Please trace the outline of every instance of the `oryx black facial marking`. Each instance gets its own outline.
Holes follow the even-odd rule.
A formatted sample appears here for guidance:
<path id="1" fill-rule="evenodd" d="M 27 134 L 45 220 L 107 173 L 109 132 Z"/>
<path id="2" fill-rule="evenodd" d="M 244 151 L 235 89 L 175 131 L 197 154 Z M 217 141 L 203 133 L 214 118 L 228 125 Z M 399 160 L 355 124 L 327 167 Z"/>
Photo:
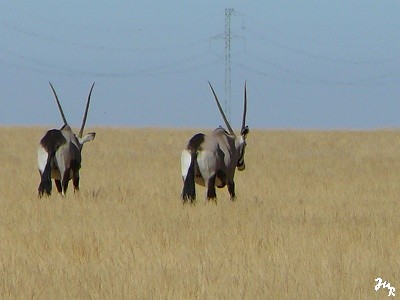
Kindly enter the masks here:
<path id="1" fill-rule="evenodd" d="M 235 188 L 234 177 L 236 168 L 240 171 L 245 169 L 244 157 L 246 145 L 246 138 L 249 131 L 248 126 L 246 126 L 247 98 L 246 83 L 244 89 L 244 104 L 241 133 L 237 136 L 230 125 L 223 111 L 213 87 L 209 84 L 218 108 L 223 118 L 228 131 L 221 127 L 217 128 L 209 135 L 198 133 L 191 138 L 185 150 L 182 151 L 181 159 L 182 175 L 184 184 L 182 192 L 182 198 L 184 203 L 189 200 L 194 203 L 196 197 L 195 188 L 195 183 L 206 187 L 207 191 L 206 195 L 207 199 L 216 199 L 216 194 L 215 187 L 221 188 L 227 186 L 231 199 L 235 200 Z"/>
<path id="2" fill-rule="evenodd" d="M 50 84 L 51 88 L 55 97 L 57 105 L 64 123 L 61 129 L 53 129 L 46 132 L 45 136 L 41 139 L 38 150 L 38 166 L 41 177 L 41 181 L 38 188 L 38 193 L 40 198 L 44 194 L 50 195 L 52 188 L 51 179 L 54 179 L 57 191 L 64 196 L 67 190 L 70 179 L 73 179 L 74 191 L 79 190 L 79 171 L 81 167 L 81 153 L 84 143 L 91 141 L 96 137 L 94 131 L 82 137 L 87 116 L 94 83 L 91 87 L 88 97 L 81 127 L 78 136 L 74 134 L 71 128 L 68 124 L 64 114 L 56 92 L 51 83 Z"/>

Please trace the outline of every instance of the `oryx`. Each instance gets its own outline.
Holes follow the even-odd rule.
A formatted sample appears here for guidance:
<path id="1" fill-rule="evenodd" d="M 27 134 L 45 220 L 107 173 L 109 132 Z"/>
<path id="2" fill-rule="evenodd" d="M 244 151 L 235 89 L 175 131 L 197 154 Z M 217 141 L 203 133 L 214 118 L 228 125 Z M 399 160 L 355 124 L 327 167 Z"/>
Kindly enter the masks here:
<path id="1" fill-rule="evenodd" d="M 246 144 L 246 139 L 249 129 L 246 125 L 247 97 L 246 82 L 244 86 L 244 104 L 242 124 L 240 135 L 236 135 L 229 123 L 218 100 L 218 98 L 210 82 L 208 82 L 220 112 L 228 129 L 228 132 L 221 126 L 208 135 L 201 133 L 194 135 L 190 140 L 181 155 L 181 163 L 182 177 L 184 184 L 182 195 L 182 199 L 184 203 L 189 200 L 193 203 L 196 197 L 195 188 L 195 183 L 207 187 L 207 193 L 206 195 L 208 200 L 216 200 L 216 191 L 215 187 L 222 188 L 227 185 L 231 200 L 235 199 L 234 177 L 236 168 L 240 171 L 245 169 L 244 157 Z"/>
<path id="2" fill-rule="evenodd" d="M 45 193 L 50 196 L 52 188 L 51 179 L 54 179 L 58 192 L 65 196 L 70 178 L 73 179 L 74 191 L 79 190 L 79 171 L 81 167 L 81 152 L 84 143 L 91 141 L 95 138 L 95 132 L 92 132 L 82 137 L 87 116 L 94 83 L 91 87 L 88 97 L 85 111 L 81 127 L 78 136 L 75 135 L 68 124 L 63 111 L 56 92 L 51 83 L 49 83 L 52 90 L 64 124 L 60 129 L 54 129 L 47 131 L 41 140 L 38 149 L 38 167 L 41 179 L 38 189 L 39 198 Z"/>

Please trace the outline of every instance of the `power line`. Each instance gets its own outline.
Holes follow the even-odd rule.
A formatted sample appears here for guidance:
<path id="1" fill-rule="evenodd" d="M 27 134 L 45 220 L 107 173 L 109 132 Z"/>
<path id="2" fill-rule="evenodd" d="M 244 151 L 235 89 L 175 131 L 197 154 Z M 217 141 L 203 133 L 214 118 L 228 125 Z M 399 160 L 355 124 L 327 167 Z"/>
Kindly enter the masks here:
<path id="1" fill-rule="evenodd" d="M 247 26 L 244 30 L 258 39 L 268 43 L 269 44 L 292 53 L 315 60 L 319 60 L 336 63 L 349 64 L 359 65 L 364 64 L 376 64 L 389 63 L 395 61 L 399 61 L 400 57 L 371 58 L 369 59 L 352 59 L 346 58 L 332 57 L 315 53 L 290 46 L 284 44 L 279 42 L 273 41 L 267 38 L 261 34 L 254 30 L 248 27 Z"/>
<path id="2" fill-rule="evenodd" d="M 90 76 L 114 78 L 141 77 L 160 75 L 164 75 L 189 72 L 199 70 L 219 63 L 224 60 L 220 57 L 210 60 L 210 57 L 204 62 L 199 62 L 199 59 L 205 58 L 212 53 L 208 50 L 202 52 L 174 62 L 171 62 L 153 67 L 138 70 L 131 72 L 108 72 L 86 71 L 49 63 L 42 60 L 32 58 L 6 49 L 0 46 L 0 53 L 12 56 L 21 61 L 36 65 L 36 67 L 23 64 L 17 64 L 0 58 L 0 64 L 17 69 L 24 70 L 36 73 L 47 74 L 56 74 L 66 76 Z M 196 63 L 191 66 L 187 64 L 194 62 Z"/>
<path id="3" fill-rule="evenodd" d="M 254 24 L 252 24 L 251 28 L 268 28 L 268 32 L 273 32 L 281 37 L 294 41 L 298 41 L 305 42 L 308 44 L 312 44 L 329 49 L 334 48 L 344 48 L 348 50 L 349 48 L 354 49 L 366 49 L 371 48 L 377 45 L 385 45 L 390 48 L 393 48 L 394 45 L 399 45 L 399 40 L 395 38 L 389 39 L 382 39 L 378 41 L 367 41 L 366 39 L 354 41 L 345 40 L 345 47 L 341 46 L 336 42 L 328 41 L 322 41 L 318 39 L 312 37 L 308 34 L 301 34 L 293 32 L 290 33 L 279 28 L 278 30 L 277 25 L 267 24 L 263 21 L 258 20 L 253 17 L 248 21 Z M 381 35 L 380 38 L 387 36 L 385 35 Z"/>
<path id="4" fill-rule="evenodd" d="M 285 66 L 255 54 L 251 51 L 246 50 L 246 38 L 238 35 L 231 29 L 231 16 L 240 14 L 228 7 L 225 11 L 225 29 L 224 33 L 211 37 L 208 42 L 213 39 L 225 39 L 224 55 L 216 54 L 217 58 L 208 58 L 208 54 L 215 54 L 211 49 L 180 59 L 130 72 L 109 72 L 85 71 L 59 65 L 27 56 L 0 46 L 0 53 L 3 53 L 3 58 L 0 58 L 0 64 L 16 69 L 45 74 L 56 74 L 66 76 L 92 76 L 114 78 L 121 78 L 155 76 L 161 76 L 171 74 L 192 72 L 218 64 L 225 61 L 225 111 L 229 120 L 231 112 L 231 80 L 232 64 L 258 75 L 285 82 L 300 84 L 314 84 L 330 86 L 347 86 L 380 85 L 389 84 L 388 79 L 392 78 L 400 73 L 397 69 L 381 74 L 377 74 L 370 76 L 366 76 L 360 79 L 347 80 L 338 80 L 316 79 L 301 73 L 289 65 Z M 153 51 L 172 50 L 202 45 L 205 41 L 192 42 L 152 48 L 111 48 L 99 45 L 91 45 L 83 43 L 77 43 L 46 35 L 12 25 L 0 19 L 0 25 L 10 30 L 39 39 L 43 41 L 83 48 L 93 51 L 107 51 L 116 52 L 125 51 L 132 52 L 143 51 L 147 53 Z M 387 63 L 400 60 L 400 58 L 367 59 L 363 60 L 345 59 L 312 53 L 295 47 L 288 46 L 282 43 L 267 38 L 259 32 L 244 25 L 244 20 L 241 30 L 259 40 L 303 57 L 307 57 L 319 62 L 324 61 L 352 65 L 373 65 Z M 236 58 L 232 59 L 232 40 L 239 38 L 244 39 L 244 56 L 257 60 L 257 66 L 253 66 Z M 18 64 L 6 57 L 11 56 L 24 63 Z M 270 67 L 280 72 L 269 72 Z M 263 68 L 260 62 L 268 67 Z"/>
<path id="5" fill-rule="evenodd" d="M 145 47 L 129 48 L 111 47 L 103 45 L 88 44 L 84 43 L 79 43 L 68 40 L 58 38 L 53 36 L 47 35 L 23 28 L 13 25 L 5 21 L 0 20 L 0 25 L 9 30 L 15 32 L 44 41 L 56 44 L 60 44 L 63 46 L 70 46 L 78 48 L 83 49 L 94 51 L 120 52 L 137 53 L 160 52 L 170 50 L 174 50 L 194 47 L 197 46 L 208 43 L 208 39 L 201 39 L 194 41 L 184 43 L 180 43 L 155 47 Z"/>
<path id="6" fill-rule="evenodd" d="M 276 80 L 286 83 L 292 83 L 300 85 L 309 85 L 328 86 L 332 87 L 337 86 L 384 86 L 392 84 L 398 84 L 400 80 L 394 80 L 388 81 L 387 79 L 395 76 L 400 74 L 400 70 L 396 69 L 386 73 L 377 75 L 364 77 L 360 79 L 350 80 L 340 80 L 318 79 L 307 77 L 303 75 L 299 78 L 290 77 L 286 76 L 281 76 L 274 74 L 269 73 L 256 67 L 249 66 L 234 60 L 231 60 L 233 64 L 241 68 L 259 76 Z"/>

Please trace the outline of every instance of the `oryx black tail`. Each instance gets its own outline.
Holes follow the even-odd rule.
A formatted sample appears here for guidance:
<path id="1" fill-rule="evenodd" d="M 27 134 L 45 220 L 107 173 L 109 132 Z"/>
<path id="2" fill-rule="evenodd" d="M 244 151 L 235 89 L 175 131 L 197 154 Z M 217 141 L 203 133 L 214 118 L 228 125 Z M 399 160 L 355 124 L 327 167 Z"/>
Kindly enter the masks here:
<path id="1" fill-rule="evenodd" d="M 190 164 L 186 177 L 184 181 L 184 185 L 182 193 L 182 200 L 185 202 L 189 200 L 192 202 L 194 202 L 196 198 L 195 187 L 195 164 L 197 157 L 197 151 L 191 153 L 191 160 Z"/>
<path id="2" fill-rule="evenodd" d="M 55 156 L 56 151 L 52 151 L 48 156 L 45 168 L 42 174 L 41 175 L 41 181 L 38 188 L 38 193 L 39 197 L 42 197 L 45 192 L 47 195 L 51 195 L 52 186 L 51 179 L 51 161 Z"/>
<path id="3" fill-rule="evenodd" d="M 201 145 L 204 141 L 204 134 L 198 133 L 191 138 L 187 146 L 187 150 L 189 150 L 191 154 L 191 161 L 184 181 L 184 185 L 182 193 L 182 198 L 184 202 L 189 200 L 193 203 L 196 199 L 195 186 L 195 168 L 197 159 L 197 155 L 198 151 L 201 147 Z"/>

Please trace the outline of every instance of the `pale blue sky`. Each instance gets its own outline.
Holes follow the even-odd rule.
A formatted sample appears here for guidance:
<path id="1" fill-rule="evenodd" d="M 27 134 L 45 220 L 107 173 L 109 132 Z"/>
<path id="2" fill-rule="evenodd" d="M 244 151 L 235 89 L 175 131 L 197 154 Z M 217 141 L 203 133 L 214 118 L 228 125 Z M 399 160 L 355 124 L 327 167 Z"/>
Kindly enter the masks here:
<path id="1" fill-rule="evenodd" d="M 183 128 L 213 128 L 223 123 L 220 117 L 207 84 L 207 80 L 211 81 L 222 102 L 224 98 L 224 8 L 233 8 L 236 14 L 231 17 L 232 43 L 231 55 L 232 81 L 231 123 L 235 129 L 241 125 L 243 86 L 245 79 L 248 85 L 248 124 L 251 128 L 350 129 L 400 128 L 400 1 L 209 1 L 43 1 L 2 1 L 0 5 L 0 77 L 0 125 L 41 125 L 58 128 L 63 125 L 47 81 L 52 82 L 58 93 L 70 124 L 79 128 L 89 87 L 95 81 L 91 108 L 86 126 L 172 127 Z"/>

